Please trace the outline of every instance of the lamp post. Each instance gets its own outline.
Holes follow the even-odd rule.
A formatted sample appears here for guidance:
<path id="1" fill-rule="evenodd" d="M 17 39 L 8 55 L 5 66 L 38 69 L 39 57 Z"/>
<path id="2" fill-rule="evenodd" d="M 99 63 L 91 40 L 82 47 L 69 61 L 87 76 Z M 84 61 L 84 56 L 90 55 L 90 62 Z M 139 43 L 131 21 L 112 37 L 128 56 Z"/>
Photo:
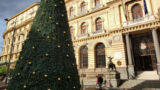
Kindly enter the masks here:
<path id="1" fill-rule="evenodd" d="M 13 46 L 13 45 L 15 38 L 14 38 L 16 27 L 16 20 L 14 21 L 13 32 L 12 39 L 10 51 L 9 56 L 9 60 L 7 66 L 6 78 L 5 83 L 7 84 L 8 83 L 8 79 L 10 74 L 10 69 L 11 57 Z M 3 20 L 7 21 L 5 22 L 8 22 L 10 20 L 7 18 Z M 16 19 L 17 19 L 17 18 L 16 17 Z"/>

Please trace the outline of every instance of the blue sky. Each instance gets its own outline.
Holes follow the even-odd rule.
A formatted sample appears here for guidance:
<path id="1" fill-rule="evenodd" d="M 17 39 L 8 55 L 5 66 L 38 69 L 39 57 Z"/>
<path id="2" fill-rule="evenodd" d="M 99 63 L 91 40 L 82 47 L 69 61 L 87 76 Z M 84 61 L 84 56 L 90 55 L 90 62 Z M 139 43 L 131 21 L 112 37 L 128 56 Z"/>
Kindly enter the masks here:
<path id="1" fill-rule="evenodd" d="M 3 37 L 2 37 L 4 30 L 5 32 L 6 26 L 4 19 L 6 18 L 9 18 L 13 16 L 27 7 L 34 3 L 38 1 L 41 1 L 39 0 L 1 0 L 0 5 L 0 54 L 1 54 L 3 43 Z"/>

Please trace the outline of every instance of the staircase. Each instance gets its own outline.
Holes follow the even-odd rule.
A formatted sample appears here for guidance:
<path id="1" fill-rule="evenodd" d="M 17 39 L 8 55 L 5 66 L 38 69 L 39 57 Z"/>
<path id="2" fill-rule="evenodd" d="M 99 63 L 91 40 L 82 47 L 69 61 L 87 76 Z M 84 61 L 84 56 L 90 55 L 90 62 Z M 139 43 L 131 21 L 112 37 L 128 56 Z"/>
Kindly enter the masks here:
<path id="1" fill-rule="evenodd" d="M 158 77 L 157 71 L 139 71 L 138 73 L 137 71 L 137 75 L 136 79 L 150 80 L 159 80 L 159 75 Z"/>

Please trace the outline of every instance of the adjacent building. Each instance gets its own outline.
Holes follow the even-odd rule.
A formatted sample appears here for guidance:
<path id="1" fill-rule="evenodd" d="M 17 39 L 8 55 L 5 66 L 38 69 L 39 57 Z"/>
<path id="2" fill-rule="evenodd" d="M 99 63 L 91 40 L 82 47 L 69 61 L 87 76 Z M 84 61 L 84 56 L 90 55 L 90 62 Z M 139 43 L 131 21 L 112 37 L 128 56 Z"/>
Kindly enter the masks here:
<path id="1" fill-rule="evenodd" d="M 112 61 L 116 66 L 117 70 L 121 75 L 121 79 L 126 79 L 137 78 L 142 73 L 147 74 L 149 73 L 156 76 L 150 79 L 158 79 L 160 76 L 160 27 L 160 0 L 65 0 L 67 9 L 71 35 L 74 47 L 75 54 L 80 76 L 84 78 L 95 78 L 96 75 L 103 75 L 107 72 L 108 68 L 109 57 L 113 57 Z M 39 2 L 37 2 L 22 11 L 9 19 L 6 24 L 7 26 L 6 30 L 3 35 L 4 42 L 2 52 L 0 59 L 2 61 L 6 61 L 10 59 L 14 63 L 18 58 L 20 52 L 22 48 L 23 43 L 27 37 L 27 35 L 30 30 L 31 25 L 39 5 Z M 13 45 L 10 44 L 13 42 Z M 11 51 L 12 45 L 13 47 Z"/>

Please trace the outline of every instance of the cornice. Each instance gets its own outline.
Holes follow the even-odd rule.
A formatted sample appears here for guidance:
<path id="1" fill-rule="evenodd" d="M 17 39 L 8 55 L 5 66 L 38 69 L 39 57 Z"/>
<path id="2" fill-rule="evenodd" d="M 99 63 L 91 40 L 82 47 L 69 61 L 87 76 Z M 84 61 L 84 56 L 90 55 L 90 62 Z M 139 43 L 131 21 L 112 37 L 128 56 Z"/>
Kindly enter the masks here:
<path id="1" fill-rule="evenodd" d="M 151 22 L 150 22 L 137 25 L 129 27 L 125 27 L 119 28 L 112 30 L 111 30 L 107 33 L 96 36 L 90 36 L 90 37 L 77 40 L 73 40 L 73 43 L 77 43 L 81 42 L 95 39 L 99 38 L 110 37 L 112 35 L 116 34 L 120 34 L 121 33 L 122 34 L 129 33 L 137 31 L 143 31 L 141 30 L 156 28 L 154 27 L 160 28 L 160 20 L 156 20 Z"/>
<path id="2" fill-rule="evenodd" d="M 20 24 L 15 27 L 16 29 L 16 30 L 32 22 L 34 18 L 31 18 L 25 21 L 23 22 L 25 23 Z M 10 28 L 6 30 L 5 31 L 3 34 L 3 40 L 5 36 L 5 35 L 10 32 L 13 31 L 13 27 Z"/>
<path id="3" fill-rule="evenodd" d="M 82 15 L 76 16 L 73 18 L 69 19 L 69 21 L 72 21 L 80 18 L 83 17 L 90 15 L 99 11 L 101 11 L 110 7 L 107 5 L 103 7 L 92 11 L 88 11 L 87 13 Z"/>
<path id="4" fill-rule="evenodd" d="M 20 15 L 30 9 L 34 7 L 35 6 L 39 5 L 40 3 L 41 2 L 37 2 L 33 4 L 23 10 L 10 18 L 9 17 L 9 21 L 7 23 L 14 18 Z"/>

